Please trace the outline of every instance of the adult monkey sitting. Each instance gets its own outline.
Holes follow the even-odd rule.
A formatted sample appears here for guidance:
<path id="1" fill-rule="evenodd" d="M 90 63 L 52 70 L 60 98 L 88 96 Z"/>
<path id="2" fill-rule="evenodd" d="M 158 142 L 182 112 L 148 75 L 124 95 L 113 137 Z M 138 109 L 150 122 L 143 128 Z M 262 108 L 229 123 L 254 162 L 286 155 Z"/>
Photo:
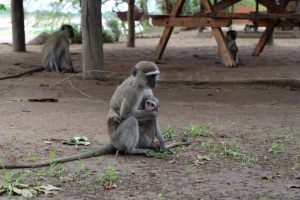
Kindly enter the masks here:
<path id="1" fill-rule="evenodd" d="M 75 71 L 73 67 L 73 66 L 70 54 L 69 45 L 69 39 L 72 39 L 74 36 L 74 32 L 72 26 L 68 25 L 62 25 L 59 31 L 56 32 L 47 39 L 45 44 L 44 45 L 42 53 L 43 56 L 42 61 L 42 66 L 37 67 L 15 75 L 0 77 L 0 80 L 15 78 L 24 77 L 22 76 L 28 75 L 45 70 L 50 71 L 58 72 L 59 73 L 66 72 L 70 72 L 74 73 Z M 64 70 L 62 69 L 62 65 L 64 60 L 69 68 L 70 69 Z"/>
<path id="2" fill-rule="evenodd" d="M 128 154 L 144 154 L 147 156 L 155 156 L 154 151 L 146 146 L 139 144 L 139 138 L 140 134 L 139 129 L 139 121 L 154 120 L 157 116 L 157 111 L 147 111 L 139 108 L 143 99 L 147 96 L 153 96 L 152 89 L 156 87 L 159 74 L 159 68 L 155 63 L 146 61 L 140 61 L 132 68 L 132 76 L 128 77 L 115 91 L 110 101 L 110 108 L 107 119 L 108 131 L 109 137 L 110 135 L 111 144 L 115 149 Z M 155 119 L 155 126 L 157 131 L 158 129 L 157 137 L 159 141 L 161 151 L 165 151 L 167 150 L 161 131 Z"/>

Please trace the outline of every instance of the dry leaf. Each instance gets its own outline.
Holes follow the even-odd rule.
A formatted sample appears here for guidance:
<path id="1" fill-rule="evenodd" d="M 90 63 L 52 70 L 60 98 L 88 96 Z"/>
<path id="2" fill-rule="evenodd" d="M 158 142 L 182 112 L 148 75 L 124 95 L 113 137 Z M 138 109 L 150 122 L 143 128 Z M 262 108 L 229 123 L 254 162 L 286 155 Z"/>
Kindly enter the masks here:
<path id="1" fill-rule="evenodd" d="M 195 157 L 199 160 L 207 160 L 207 161 L 211 160 L 211 158 L 205 155 L 204 156 L 198 155 Z"/>
<path id="2" fill-rule="evenodd" d="M 35 190 L 31 189 L 21 189 L 14 187 L 13 190 L 13 192 L 19 195 L 21 195 L 26 198 L 30 198 L 34 197 L 34 196 L 37 192 Z"/>
<path id="3" fill-rule="evenodd" d="M 48 184 L 47 185 L 43 185 L 35 187 L 35 189 L 47 195 L 54 195 L 58 194 L 58 191 L 61 190 L 61 189 L 55 186 Z"/>
<path id="4" fill-rule="evenodd" d="M 198 160 L 194 160 L 194 164 L 197 166 L 200 165 L 204 165 L 204 162 L 202 162 Z"/>
<path id="5" fill-rule="evenodd" d="M 18 183 L 14 186 L 20 189 L 24 189 L 29 187 L 29 185 L 28 184 L 24 184 Z"/>
<path id="6" fill-rule="evenodd" d="M 46 141 L 45 139 L 44 143 L 48 145 L 52 144 L 52 142 L 50 141 Z"/>
<path id="7" fill-rule="evenodd" d="M 105 190 L 109 190 L 114 189 L 118 186 L 114 183 L 112 182 L 106 182 L 103 186 Z"/>

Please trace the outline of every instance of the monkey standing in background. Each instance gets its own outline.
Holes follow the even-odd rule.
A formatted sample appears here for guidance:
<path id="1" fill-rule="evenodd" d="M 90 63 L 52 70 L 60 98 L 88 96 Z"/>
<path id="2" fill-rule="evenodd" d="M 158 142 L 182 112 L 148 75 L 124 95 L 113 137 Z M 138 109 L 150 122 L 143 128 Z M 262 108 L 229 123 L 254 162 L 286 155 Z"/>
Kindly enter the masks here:
<path id="1" fill-rule="evenodd" d="M 230 51 L 232 55 L 236 65 L 237 65 L 241 64 L 238 52 L 238 48 L 236 43 L 237 33 L 237 32 L 233 30 L 229 30 L 226 34 L 226 40 Z"/>
<path id="2" fill-rule="evenodd" d="M 225 39 L 227 43 L 229 50 L 235 62 L 235 66 L 240 65 L 241 63 L 238 52 L 238 48 L 236 43 L 237 33 L 237 32 L 233 30 L 229 30 L 226 34 Z M 218 53 L 218 55 L 216 63 L 220 63 L 220 60 L 223 65 L 224 63 L 224 62 L 221 54 L 219 50 Z"/>
<path id="3" fill-rule="evenodd" d="M 62 163 L 82 159 L 103 155 L 115 153 L 117 151 L 129 154 L 144 154 L 147 156 L 154 156 L 154 152 L 153 149 L 160 149 L 162 152 L 181 145 L 189 145 L 192 143 L 186 139 L 181 142 L 176 142 L 166 146 L 160 129 L 157 123 L 156 119 L 159 103 L 158 99 L 154 97 L 151 88 L 155 88 L 159 70 L 155 63 L 143 61 L 136 64 L 133 68 L 132 75 L 128 78 L 117 88 L 110 101 L 110 109 L 107 118 L 108 133 L 110 136 L 110 144 L 106 145 L 105 147 L 82 153 L 37 163 L 13 164 L 9 164 L 1 163 L 1 168 L 5 169 L 28 168 L 35 168 L 47 166 L 57 163 Z M 158 145 L 153 144 L 153 138 L 156 136 L 160 144 Z"/>
<path id="4" fill-rule="evenodd" d="M 59 73 L 63 73 L 62 66 L 63 62 L 65 61 L 69 68 L 63 72 L 70 72 L 75 73 L 71 59 L 69 47 L 69 39 L 72 39 L 74 36 L 74 34 L 72 26 L 68 25 L 62 25 L 59 31 L 50 36 L 46 41 L 44 45 L 42 53 L 43 55 L 42 62 L 42 66 L 14 75 L 2 77 L 0 77 L 0 80 L 15 78 L 18 78 L 23 76 L 28 75 L 45 70 L 50 71 L 54 71 Z"/>

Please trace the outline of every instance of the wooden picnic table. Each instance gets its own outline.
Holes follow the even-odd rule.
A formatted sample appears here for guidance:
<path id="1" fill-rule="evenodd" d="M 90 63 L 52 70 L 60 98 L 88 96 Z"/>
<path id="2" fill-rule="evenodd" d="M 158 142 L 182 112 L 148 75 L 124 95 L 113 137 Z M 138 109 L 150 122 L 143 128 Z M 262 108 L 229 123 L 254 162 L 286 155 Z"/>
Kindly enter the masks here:
<path id="1" fill-rule="evenodd" d="M 222 11 L 226 9 L 242 0 L 222 0 L 213 5 L 211 4 L 210 0 L 201 0 L 202 7 L 204 12 L 191 16 L 180 16 L 181 10 L 186 0 L 177 0 L 169 15 L 152 15 L 152 23 L 156 26 L 165 26 L 164 30 L 156 49 L 156 59 L 161 59 L 170 37 L 175 26 L 196 27 L 211 27 L 212 34 L 216 41 L 225 65 L 231 67 L 236 65 L 227 44 L 223 33 L 221 27 L 228 27 L 232 24 L 232 20 L 244 20 L 246 19 L 251 21 L 257 25 L 266 27 L 265 31 L 263 32 L 253 53 L 253 56 L 259 56 L 263 50 L 269 38 L 271 37 L 275 27 L 286 27 L 284 26 L 295 27 L 300 26 L 300 15 L 295 13 L 289 12 L 286 8 L 291 0 L 279 0 L 279 4 L 275 3 L 275 0 L 255 0 L 259 3 L 265 6 L 269 12 L 265 13 L 258 12 L 240 13 L 226 13 Z"/>

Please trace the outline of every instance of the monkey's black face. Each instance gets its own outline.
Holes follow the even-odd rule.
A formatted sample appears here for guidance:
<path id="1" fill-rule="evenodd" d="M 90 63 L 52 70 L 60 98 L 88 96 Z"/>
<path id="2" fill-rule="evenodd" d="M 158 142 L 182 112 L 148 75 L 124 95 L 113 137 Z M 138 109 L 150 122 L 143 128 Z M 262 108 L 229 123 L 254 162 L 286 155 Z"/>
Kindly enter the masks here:
<path id="1" fill-rule="evenodd" d="M 151 88 L 155 88 L 157 84 L 158 75 L 156 74 L 152 74 L 154 75 L 150 75 L 146 76 L 147 80 L 147 85 Z"/>
<path id="2" fill-rule="evenodd" d="M 68 31 L 68 37 L 71 39 L 75 38 L 74 37 L 74 30 L 72 26 L 65 24 L 61 26 L 60 30 L 63 30 L 61 31 L 66 30 Z"/>
<path id="3" fill-rule="evenodd" d="M 69 34 L 69 38 L 72 39 L 74 38 L 74 31 L 72 27 L 69 29 L 68 28 Z"/>

